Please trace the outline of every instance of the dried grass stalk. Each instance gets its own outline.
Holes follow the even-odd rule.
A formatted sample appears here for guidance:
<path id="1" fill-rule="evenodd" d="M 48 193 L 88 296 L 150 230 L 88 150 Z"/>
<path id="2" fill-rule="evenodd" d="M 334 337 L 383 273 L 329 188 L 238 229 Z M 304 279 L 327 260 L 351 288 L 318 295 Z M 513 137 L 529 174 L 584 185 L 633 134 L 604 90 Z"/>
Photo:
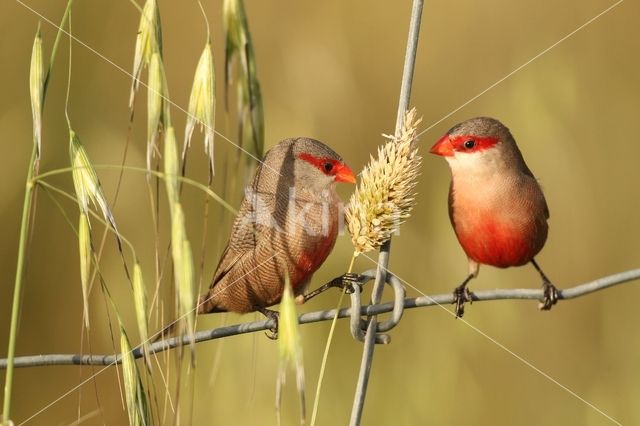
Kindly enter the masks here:
<path id="1" fill-rule="evenodd" d="M 378 149 L 378 158 L 371 158 L 369 163 L 362 172 L 360 184 L 356 189 L 345 212 L 347 225 L 357 254 L 367 252 L 378 248 L 388 240 L 410 214 L 415 202 L 415 188 L 422 158 L 417 151 L 417 127 L 422 119 L 417 117 L 415 108 L 406 113 L 401 131 L 398 136 L 383 135 L 388 141 Z"/>

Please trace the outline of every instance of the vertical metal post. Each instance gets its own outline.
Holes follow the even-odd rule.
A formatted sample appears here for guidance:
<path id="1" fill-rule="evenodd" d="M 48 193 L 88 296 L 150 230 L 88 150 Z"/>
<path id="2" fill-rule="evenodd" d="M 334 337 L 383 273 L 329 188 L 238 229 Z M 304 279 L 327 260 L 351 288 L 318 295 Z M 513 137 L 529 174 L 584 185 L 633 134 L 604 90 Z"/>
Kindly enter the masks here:
<path id="1" fill-rule="evenodd" d="M 423 4 L 424 0 L 414 0 L 412 10 L 404 66 L 395 131 L 396 135 L 400 132 L 404 117 L 409 105 L 419 34 Z M 362 415 L 372 361 L 377 327 L 377 320 L 375 316 L 370 318 L 365 339 L 358 381 L 353 404 L 350 422 L 350 426 L 358 426 L 361 422 Z M 390 252 L 390 239 L 381 247 L 378 259 L 378 265 L 376 277 L 372 292 L 371 303 L 376 305 L 380 301 L 385 284 Z"/>

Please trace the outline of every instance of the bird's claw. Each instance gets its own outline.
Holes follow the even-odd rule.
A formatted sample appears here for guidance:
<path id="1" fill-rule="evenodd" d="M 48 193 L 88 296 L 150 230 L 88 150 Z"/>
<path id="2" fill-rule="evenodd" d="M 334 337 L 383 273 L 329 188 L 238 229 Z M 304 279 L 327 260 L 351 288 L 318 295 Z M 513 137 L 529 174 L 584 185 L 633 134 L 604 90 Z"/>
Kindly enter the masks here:
<path id="1" fill-rule="evenodd" d="M 554 304 L 556 304 L 559 298 L 559 294 L 557 288 L 552 284 L 548 281 L 544 280 L 543 283 L 543 298 L 540 302 L 538 306 L 539 310 L 550 310 Z"/>
<path id="2" fill-rule="evenodd" d="M 331 282 L 331 286 L 343 289 L 346 294 L 351 294 L 355 292 L 355 286 L 358 286 L 361 292 L 363 284 L 369 279 L 364 275 L 356 273 L 349 273 L 351 272 L 343 274 L 342 276 L 336 278 Z"/>
<path id="3" fill-rule="evenodd" d="M 454 310 L 456 318 L 461 318 L 464 314 L 464 306 L 466 302 L 472 303 L 473 299 L 473 293 L 465 286 L 459 286 L 454 289 L 453 293 L 454 299 L 452 303 L 456 305 Z"/>
<path id="4" fill-rule="evenodd" d="M 257 308 L 257 310 L 267 317 L 268 320 L 273 320 L 275 324 L 268 329 L 270 330 L 264 333 L 269 339 L 274 340 L 278 340 L 279 317 L 279 313 L 280 312 L 264 308 Z"/>

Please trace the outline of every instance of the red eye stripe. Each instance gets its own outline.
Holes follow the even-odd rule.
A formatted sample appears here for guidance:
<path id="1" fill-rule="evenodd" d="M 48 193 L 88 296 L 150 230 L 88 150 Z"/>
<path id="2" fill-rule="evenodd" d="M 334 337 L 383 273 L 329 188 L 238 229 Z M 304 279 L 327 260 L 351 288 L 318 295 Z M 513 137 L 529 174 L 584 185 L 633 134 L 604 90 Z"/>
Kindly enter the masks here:
<path id="1" fill-rule="evenodd" d="M 311 164 L 320 170 L 324 173 L 328 175 L 335 175 L 338 171 L 341 164 L 339 161 L 329 158 L 317 157 L 307 153 L 299 153 L 299 158 Z M 328 166 L 329 163 L 332 166 Z"/>
<path id="2" fill-rule="evenodd" d="M 344 163 L 337 160 L 325 157 L 317 157 L 307 153 L 299 154 L 298 158 L 304 160 L 320 170 L 326 175 L 331 176 L 335 176 L 335 182 L 355 183 L 356 181 L 353 171 Z"/>
<path id="3" fill-rule="evenodd" d="M 461 135 L 450 138 L 453 149 L 458 152 L 463 152 L 470 153 L 482 151 L 490 148 L 496 145 L 500 141 L 494 137 L 480 137 L 472 135 Z"/>

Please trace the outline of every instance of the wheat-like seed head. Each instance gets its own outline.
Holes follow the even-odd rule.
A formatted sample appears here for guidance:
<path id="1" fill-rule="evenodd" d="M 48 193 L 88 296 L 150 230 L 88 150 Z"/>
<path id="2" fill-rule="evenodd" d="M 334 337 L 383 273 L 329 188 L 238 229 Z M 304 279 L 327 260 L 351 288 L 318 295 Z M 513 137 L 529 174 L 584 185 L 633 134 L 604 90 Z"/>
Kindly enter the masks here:
<path id="1" fill-rule="evenodd" d="M 415 202 L 415 188 L 422 158 L 417 151 L 417 127 L 422 119 L 417 117 L 415 108 L 406 113 L 399 136 L 383 135 L 388 141 L 378 149 L 378 157 L 370 161 L 361 174 L 360 184 L 356 189 L 345 212 L 347 225 L 357 254 L 377 249 L 388 240 L 410 214 Z"/>

